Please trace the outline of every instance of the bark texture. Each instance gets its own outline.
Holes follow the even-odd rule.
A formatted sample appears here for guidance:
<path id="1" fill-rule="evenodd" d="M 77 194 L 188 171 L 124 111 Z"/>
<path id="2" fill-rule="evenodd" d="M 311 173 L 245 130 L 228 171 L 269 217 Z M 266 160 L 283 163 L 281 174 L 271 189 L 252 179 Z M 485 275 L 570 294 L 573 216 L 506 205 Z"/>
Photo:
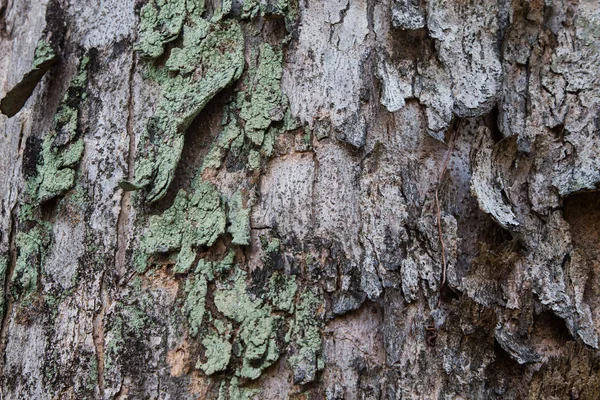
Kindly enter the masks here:
<path id="1" fill-rule="evenodd" d="M 600 195 L 600 9 L 597 0 L 324 0 L 44 0 L 0 0 L 0 209 L 0 392 L 2 399 L 457 399 L 600 399 Z"/>

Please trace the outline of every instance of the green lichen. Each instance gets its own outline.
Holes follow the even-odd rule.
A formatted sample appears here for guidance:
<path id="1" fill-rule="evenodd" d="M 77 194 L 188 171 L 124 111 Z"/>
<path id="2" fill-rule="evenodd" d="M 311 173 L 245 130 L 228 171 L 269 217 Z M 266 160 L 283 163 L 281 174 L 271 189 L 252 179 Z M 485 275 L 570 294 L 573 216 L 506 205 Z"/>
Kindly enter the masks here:
<path id="1" fill-rule="evenodd" d="M 183 190 L 179 191 L 171 207 L 161 215 L 151 217 L 148 231 L 142 237 L 136 260 L 138 271 L 144 271 L 146 267 L 146 262 L 148 255 L 181 250 L 176 271 L 181 272 L 187 271 L 196 257 L 194 248 L 201 246 L 211 246 L 225 230 L 226 222 L 226 215 L 219 191 L 213 184 L 196 179 L 192 186 L 193 193 L 189 194 Z"/>
<path id="2" fill-rule="evenodd" d="M 174 40 L 177 38 L 182 27 L 186 14 L 186 0 L 150 0 L 147 4 L 143 6 L 140 12 L 139 37 L 137 48 L 143 55 L 154 58 L 158 57 L 163 53 L 165 44 Z"/>
<path id="3" fill-rule="evenodd" d="M 46 39 L 41 39 L 38 43 L 35 50 L 33 63 L 32 68 L 37 68 L 41 65 L 50 61 L 55 60 L 56 54 L 50 43 Z"/>
<path id="4" fill-rule="evenodd" d="M 197 336 L 201 327 L 205 312 L 205 305 L 207 290 L 207 281 L 205 277 L 200 275 L 193 278 L 188 278 L 185 289 L 186 293 L 186 297 L 184 307 L 184 311 L 188 319 L 190 330 L 190 334 L 193 338 Z"/>
<path id="5" fill-rule="evenodd" d="M 195 367 L 203 370 L 207 376 L 226 369 L 230 361 L 232 350 L 232 346 L 228 339 L 228 337 L 222 338 L 218 335 L 212 332 L 201 341 L 206 350 L 204 355 L 208 360 L 204 363 L 198 363 Z"/>
<path id="6" fill-rule="evenodd" d="M 267 44 L 263 44 L 260 49 L 260 56 L 256 57 L 258 65 L 250 68 L 246 82 L 247 92 L 239 91 L 232 101 L 226 105 L 222 130 L 203 161 L 202 170 L 220 168 L 224 159 L 230 151 L 234 158 L 247 158 L 247 168 L 252 171 L 260 169 L 263 158 L 271 156 L 275 145 L 276 136 L 285 131 L 288 122 L 293 126 L 291 122 L 284 120 L 288 107 L 287 98 L 281 93 L 280 84 L 282 67 L 281 50 L 275 50 Z M 243 135 L 240 126 L 243 126 Z"/>
<path id="7" fill-rule="evenodd" d="M 191 268 L 195 261 L 197 256 L 196 252 L 192 247 L 192 243 L 189 241 L 184 241 L 179 252 L 177 256 L 176 264 L 173 271 L 175 273 L 185 273 Z"/>
<path id="8" fill-rule="evenodd" d="M 195 70 L 198 63 L 202 61 L 203 53 L 207 50 L 202 44 L 209 32 L 211 25 L 208 21 L 200 19 L 192 26 L 185 26 L 183 30 L 183 39 L 181 48 L 173 48 L 170 56 L 165 65 L 169 71 L 178 72 L 182 74 L 189 74 Z"/>
<path id="9" fill-rule="evenodd" d="M 298 286 L 296 282 L 295 276 L 282 275 L 276 271 L 271 277 L 269 287 L 269 291 L 268 296 L 274 308 L 277 310 L 288 312 L 293 312 L 294 300 Z"/>
<path id="10" fill-rule="evenodd" d="M 294 375 L 294 383 L 298 384 L 302 384 L 310 382 L 314 380 L 318 372 L 324 368 L 324 361 L 322 357 L 322 339 L 321 335 L 322 321 L 322 303 L 318 296 L 311 290 L 307 289 L 302 294 L 296 310 L 293 323 L 286 339 L 291 342 L 290 349 L 291 355 L 288 360 L 292 366 Z"/>
<path id="11" fill-rule="evenodd" d="M 301 125 L 300 121 L 292 116 L 291 111 L 288 107 L 285 112 L 283 121 L 284 123 L 284 130 L 288 131 L 292 131 L 297 129 L 302 126 Z M 288 102 L 287 98 L 285 99 L 286 103 Z"/>
<path id="12" fill-rule="evenodd" d="M 229 272 L 234 265 L 235 253 L 235 251 L 231 250 L 230 250 L 226 256 L 218 263 L 213 264 L 213 270 L 215 274 L 223 275 Z"/>
<path id="13" fill-rule="evenodd" d="M 134 333 L 136 337 L 141 337 L 144 331 L 144 327 L 148 326 L 148 316 L 141 310 L 137 307 L 129 305 L 123 306 L 124 312 L 127 316 L 128 328 Z"/>
<path id="14" fill-rule="evenodd" d="M 260 376 L 262 370 L 273 364 L 279 358 L 280 352 L 276 339 L 277 333 L 282 321 L 282 317 L 276 317 L 270 316 L 270 307 L 262 307 L 260 313 L 251 318 L 245 319 L 239 332 L 239 341 L 245 349 L 242 355 L 243 359 L 242 366 L 236 371 L 236 375 L 243 378 L 256 379 Z"/>
<path id="15" fill-rule="evenodd" d="M 205 8 L 205 0 L 187 0 L 186 3 L 186 7 L 189 15 L 191 19 L 195 20 L 201 17 L 201 16 L 204 12 Z"/>
<path id="16" fill-rule="evenodd" d="M 242 359 L 242 365 L 236 369 L 236 375 L 243 378 L 254 379 L 258 378 L 263 370 L 274 363 L 278 359 L 280 354 L 277 342 L 277 333 L 281 325 L 281 317 L 271 315 L 271 307 L 264 304 L 261 298 L 252 299 L 247 291 L 246 278 L 246 272 L 242 270 L 237 270 L 233 279 L 233 283 L 215 292 L 214 297 L 214 303 L 218 311 L 227 317 L 239 323 L 240 327 L 235 341 L 236 355 Z"/>
<path id="17" fill-rule="evenodd" d="M 240 323 L 249 318 L 253 318 L 262 313 L 259 311 L 263 304 L 261 298 L 252 299 L 247 291 L 246 279 L 246 272 L 238 268 L 233 278 L 233 282 L 222 289 L 218 290 L 214 293 L 214 303 L 220 313 L 237 322 Z"/>
<path id="18" fill-rule="evenodd" d="M 282 63 L 282 54 L 281 50 L 277 50 L 266 43 L 262 43 L 259 48 L 260 53 L 258 66 L 255 71 L 251 71 L 251 79 L 248 92 L 249 100 L 245 102 L 242 107 L 240 115 L 246 122 L 244 129 L 247 137 L 256 145 L 260 146 L 263 142 L 265 133 L 272 121 L 281 121 L 284 116 L 285 107 L 282 104 L 282 95 L 280 85 L 283 70 Z"/>
<path id="19" fill-rule="evenodd" d="M 251 19 L 255 17 L 260 13 L 261 9 L 259 0 L 246 0 L 248 1 L 244 1 L 242 11 L 241 17 L 244 19 Z"/>
<path id="20" fill-rule="evenodd" d="M 73 168 L 79 161 L 83 153 L 84 145 L 81 139 L 73 143 L 62 151 L 58 151 L 52 144 L 53 141 L 51 137 L 45 137 L 42 147 L 42 153 L 43 163 L 38 166 L 38 174 L 39 184 L 37 190 L 37 198 L 41 203 L 62 194 L 71 188 L 75 182 L 75 171 Z"/>
<path id="21" fill-rule="evenodd" d="M 228 218 L 230 223 L 228 229 L 232 236 L 232 243 L 239 245 L 248 245 L 250 240 L 250 223 L 249 221 L 251 208 L 247 207 L 244 207 L 241 190 L 237 190 L 232 196 L 229 202 L 229 207 Z"/>
<path id="22" fill-rule="evenodd" d="M 249 400 L 259 391 L 256 389 L 241 388 L 239 385 L 238 379 L 235 377 L 231 379 L 229 391 L 229 400 Z"/>
<path id="23" fill-rule="evenodd" d="M 258 170 L 260 167 L 261 157 L 260 152 L 257 151 L 253 149 L 249 151 L 248 160 L 248 167 L 251 171 Z"/>
<path id="24" fill-rule="evenodd" d="M 117 367 L 119 359 L 126 358 L 127 356 L 126 352 L 130 350 L 132 340 L 136 343 L 140 341 L 152 326 L 152 321 L 144 311 L 151 303 L 151 299 L 138 297 L 136 301 L 139 302 L 137 305 L 125 304 L 121 302 L 117 302 L 106 324 L 105 347 L 105 378 L 111 374 L 113 369 Z"/>
<path id="25" fill-rule="evenodd" d="M 279 253 L 280 249 L 280 240 L 276 238 L 270 238 L 270 239 L 265 235 L 261 235 L 260 239 L 261 243 L 261 247 L 262 247 L 266 254 L 274 254 Z"/>
<path id="26" fill-rule="evenodd" d="M 221 3 L 221 7 L 218 7 L 215 11 L 212 20 L 212 22 L 217 22 L 230 13 L 232 8 L 232 0 L 222 0 Z"/>
<path id="27" fill-rule="evenodd" d="M 302 138 L 303 144 L 307 146 L 310 146 L 311 140 L 311 136 L 312 132 L 309 126 L 307 125 L 306 125 L 304 130 L 304 134 Z"/>
<path id="28" fill-rule="evenodd" d="M 11 279 L 12 283 L 11 287 L 14 298 L 26 297 L 35 291 L 37 287 L 40 270 L 44 263 L 51 241 L 51 234 L 48 226 L 39 224 L 26 232 L 18 232 L 16 239 L 16 245 L 18 253 L 14 271 Z"/>
<path id="29" fill-rule="evenodd" d="M 105 374 L 116 367 L 116 360 L 119 356 L 125 343 L 124 336 L 123 338 L 124 322 L 120 316 L 116 316 L 111 322 L 111 327 L 107 334 L 105 339 L 106 343 L 105 348 Z"/>
<path id="30" fill-rule="evenodd" d="M 145 156 L 136 162 L 134 187 L 149 187 L 148 198 L 149 202 L 158 200 L 164 196 L 171 181 L 182 151 L 185 132 L 192 121 L 215 95 L 238 78 L 242 73 L 244 65 L 244 38 L 239 24 L 232 20 L 211 24 L 198 18 L 184 27 L 183 47 L 172 49 L 170 58 L 166 62 L 166 70 L 154 70 L 152 74 L 160 85 L 161 93 L 156 112 L 148 121 L 145 133 L 142 138 L 139 152 Z"/>
<path id="31" fill-rule="evenodd" d="M 50 312 L 50 314 L 52 319 L 56 318 L 56 317 L 58 313 L 58 308 L 62 300 L 62 296 L 58 297 L 55 295 L 51 293 L 45 293 L 43 296 L 44 302 L 46 307 Z"/>
<path id="32" fill-rule="evenodd" d="M 85 388 L 89 392 L 93 393 L 98 383 L 98 363 L 96 354 L 92 354 L 88 362 L 89 368 L 85 382 Z"/>
<path id="33" fill-rule="evenodd" d="M 280 248 L 280 243 L 279 239 L 275 238 L 268 239 L 264 234 L 260 238 L 261 244 L 264 254 L 261 258 L 264 267 L 269 268 L 269 269 L 274 267 L 278 259 L 281 255 Z"/>
<path id="34" fill-rule="evenodd" d="M 294 19 L 294 14 L 289 4 L 288 0 L 244 0 L 241 15 L 241 19 L 252 19 L 258 16 L 270 18 L 270 19 L 277 18 L 281 18 L 285 17 L 286 23 Z"/>
<path id="35" fill-rule="evenodd" d="M 206 156 L 205 157 L 201 169 L 203 171 L 207 169 L 218 169 L 220 166 L 230 147 L 234 140 L 241 136 L 241 129 L 238 124 L 236 119 L 232 118 L 229 122 L 225 124 L 215 143 L 214 143 Z"/>
<path id="36" fill-rule="evenodd" d="M 275 129 L 272 127 L 267 130 L 264 138 L 263 143 L 261 147 L 261 152 L 264 156 L 269 157 L 272 155 L 274 147 L 276 134 L 283 131 L 283 129 Z"/>
<path id="37" fill-rule="evenodd" d="M 289 115 L 287 98 L 281 93 L 282 61 L 282 50 L 263 42 L 249 58 L 254 61 L 250 63 L 243 90 L 238 91 L 226 107 L 224 115 L 223 129 L 204 160 L 202 170 L 209 168 L 215 169 L 220 168 L 222 163 L 229 152 L 235 160 L 245 160 L 248 171 L 259 170 L 264 159 L 270 157 L 273 153 L 277 135 L 286 131 L 288 125 L 294 126 L 293 118 Z"/>
<path id="38" fill-rule="evenodd" d="M 226 382 L 222 380 L 219 390 L 219 395 L 217 400 L 250 400 L 258 391 L 257 389 L 253 389 L 243 388 L 239 386 L 239 382 L 237 377 L 233 377 L 230 381 L 229 386 L 229 391 L 226 390 Z"/>
<path id="39" fill-rule="evenodd" d="M 85 99 L 85 87 L 87 80 L 87 67 L 89 59 L 86 55 L 80 63 L 79 71 L 72 80 L 70 86 L 65 95 L 53 120 L 53 129 L 44 137 L 42 145 L 41 161 L 37 166 L 37 172 L 35 176 L 29 179 L 26 186 L 29 196 L 39 202 L 44 202 L 50 199 L 63 194 L 74 186 L 76 173 L 75 169 L 83 154 L 84 148 L 83 139 L 77 138 L 78 134 L 79 103 Z"/>
<path id="40" fill-rule="evenodd" d="M 196 267 L 195 272 L 197 274 L 201 274 L 205 276 L 208 281 L 212 281 L 214 278 L 214 263 L 211 261 L 200 259 Z"/>
<path id="41" fill-rule="evenodd" d="M 237 377 L 221 385 L 218 398 L 248 399 L 256 392 L 239 387 L 237 378 L 258 379 L 264 369 L 277 361 L 283 348 L 284 322 L 293 318 L 278 311 L 292 313 L 298 287 L 295 278 L 277 273 L 270 277 L 267 290 L 252 291 L 247 282 L 248 272 L 235 266 L 236 247 L 250 244 L 250 205 L 239 188 L 227 201 L 227 213 L 221 195 L 215 186 L 199 178 L 206 169 L 220 169 L 227 156 L 227 167 L 245 162 L 250 170 L 258 170 L 266 157 L 272 156 L 277 135 L 298 123 L 289 114 L 287 98 L 281 93 L 282 49 L 263 42 L 252 57 L 245 84 L 225 107 L 221 132 L 204 159 L 198 175 L 189 191 L 180 190 L 170 208 L 161 215 L 153 216 L 136 252 L 138 271 L 146 270 L 149 257 L 161 253 L 177 261 L 172 272 L 186 275 L 183 315 L 187 318 L 190 336 L 202 343 L 204 351 L 195 366 L 209 376 L 230 368 Z M 171 46 L 166 60 L 146 65 L 145 77 L 154 81 L 160 89 L 160 97 L 154 115 L 149 119 L 139 147 L 134 181 L 121 183 L 126 190 L 147 189 L 146 201 L 152 202 L 162 198 L 170 184 L 181 153 L 185 132 L 192 121 L 214 95 L 239 78 L 244 67 L 244 39 L 239 23 L 228 18 L 232 5 L 231 0 L 224 0 L 220 9 L 216 4 L 211 21 L 202 18 L 204 1 L 181 1 L 151 0 L 142 10 L 139 47 L 143 55 L 156 58 L 164 53 L 166 43 L 179 39 Z M 281 15 L 290 10 L 287 1 L 244 1 L 241 18 Z M 299 363 L 306 359 L 310 345 L 304 327 L 320 326 L 304 315 L 294 320 L 289 334 L 298 349 L 302 350 Z M 199 247 L 211 247 L 226 228 L 233 240 L 220 242 L 230 247 L 226 256 L 219 262 Z M 264 242 L 265 260 L 274 265 L 281 256 L 279 239 Z M 306 300 L 303 312 L 313 304 Z"/>

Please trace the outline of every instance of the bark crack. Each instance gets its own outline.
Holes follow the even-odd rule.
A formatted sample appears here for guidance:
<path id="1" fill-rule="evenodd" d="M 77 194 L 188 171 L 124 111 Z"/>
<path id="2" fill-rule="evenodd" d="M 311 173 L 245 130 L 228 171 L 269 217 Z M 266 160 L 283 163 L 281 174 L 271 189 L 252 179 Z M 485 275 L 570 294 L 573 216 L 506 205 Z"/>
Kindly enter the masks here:
<path id="1" fill-rule="evenodd" d="M 104 397 L 104 390 L 105 384 L 104 380 L 105 364 L 105 339 L 104 320 L 110 301 L 106 285 L 106 268 L 102 274 L 100 284 L 100 290 L 101 304 L 100 309 L 94 320 L 93 327 L 93 335 L 97 358 L 98 386 L 101 397 Z M 116 241 L 117 243 L 114 256 L 115 269 L 121 279 L 126 274 L 127 268 L 127 235 L 131 204 L 131 192 L 123 192 L 121 199 L 119 213 L 117 218 Z M 135 56 L 132 55 L 131 65 L 129 73 L 129 84 L 128 113 L 126 125 L 126 129 L 129 140 L 127 154 L 127 180 L 131 181 L 133 177 L 133 170 L 135 143 L 135 137 L 133 133 L 133 79 L 135 67 Z"/>
<path id="2" fill-rule="evenodd" d="M 116 235 L 117 243 L 117 247 L 115 255 L 115 268 L 121 280 L 126 275 L 127 269 L 127 236 L 131 205 L 131 191 L 123 191 L 120 204 L 120 209 L 117 221 L 117 230 Z M 133 54 L 129 74 L 129 88 L 128 111 L 128 116 L 126 126 L 129 142 L 127 157 L 127 181 L 132 183 L 134 176 L 135 146 L 135 138 L 133 124 L 134 105 L 133 90 L 133 80 L 136 62 Z"/>
<path id="3" fill-rule="evenodd" d="M 97 379 L 99 392 L 101 397 L 104 398 L 104 380 L 105 362 L 104 323 L 104 319 L 108 305 L 108 299 L 105 282 L 106 269 L 102 273 L 100 283 L 100 294 L 101 304 L 100 309 L 93 321 L 93 331 L 92 333 L 94 345 L 96 353 L 97 365 Z"/>
<path id="4" fill-rule="evenodd" d="M 440 286 L 440 292 L 446 283 L 447 263 L 445 253 L 446 252 L 441 219 L 441 213 L 438 194 L 442 179 L 447 169 L 448 164 L 454 149 L 455 143 L 458 137 L 462 124 L 463 120 L 461 119 L 456 123 L 456 127 L 452 133 L 452 138 L 451 136 L 449 146 L 444 163 L 439 175 L 435 190 L 435 196 L 436 212 L 438 232 L 441 250 L 442 266 L 442 280 Z M 441 300 L 441 295 L 439 299 Z"/>
<path id="5" fill-rule="evenodd" d="M 8 339 L 8 327 L 13 306 L 13 300 L 10 293 L 11 287 L 11 278 L 15 270 L 17 258 L 16 238 L 17 224 L 17 217 L 15 212 L 16 206 L 16 202 L 11 209 L 11 223 L 9 235 L 9 258 L 10 258 L 3 283 L 4 287 L 4 296 L 5 308 L 0 327 L 0 354 L 2 354 L 2 358 L 0 360 L 0 371 L 2 371 L 2 376 L 4 376 L 4 368 L 6 360 L 6 353 L 5 351 Z"/>

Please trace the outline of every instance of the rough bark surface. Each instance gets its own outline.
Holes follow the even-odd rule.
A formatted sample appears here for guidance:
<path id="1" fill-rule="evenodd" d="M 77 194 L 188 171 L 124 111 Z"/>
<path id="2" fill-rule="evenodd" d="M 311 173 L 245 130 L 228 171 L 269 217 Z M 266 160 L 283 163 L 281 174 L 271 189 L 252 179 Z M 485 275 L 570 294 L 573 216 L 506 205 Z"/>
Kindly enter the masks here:
<path id="1" fill-rule="evenodd" d="M 0 225 L 0 398 L 5 399 L 453 399 L 599 399 L 600 395 L 600 164 L 600 10 L 597 0 L 380 0 L 93 0 L 0 0 Z"/>

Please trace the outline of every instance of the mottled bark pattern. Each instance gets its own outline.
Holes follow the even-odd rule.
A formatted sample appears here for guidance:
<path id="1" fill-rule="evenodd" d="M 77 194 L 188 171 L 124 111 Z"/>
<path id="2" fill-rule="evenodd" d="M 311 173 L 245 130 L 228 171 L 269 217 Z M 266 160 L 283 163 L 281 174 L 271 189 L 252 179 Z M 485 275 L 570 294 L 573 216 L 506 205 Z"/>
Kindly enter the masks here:
<path id="1" fill-rule="evenodd" d="M 600 398 L 600 148 L 600 9 L 597 0 L 455 0 L 97 0 L 0 0 L 0 337 L 0 398 L 5 399 L 451 399 L 595 399 Z"/>

